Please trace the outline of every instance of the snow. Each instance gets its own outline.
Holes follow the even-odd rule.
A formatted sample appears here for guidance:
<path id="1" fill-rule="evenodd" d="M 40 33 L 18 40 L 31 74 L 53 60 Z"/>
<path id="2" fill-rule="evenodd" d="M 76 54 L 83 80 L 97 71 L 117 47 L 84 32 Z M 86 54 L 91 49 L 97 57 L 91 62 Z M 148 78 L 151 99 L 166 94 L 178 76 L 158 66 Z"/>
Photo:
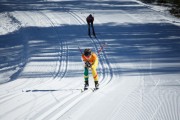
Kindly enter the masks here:
<path id="1" fill-rule="evenodd" d="M 101 0 L 85 1 L 75 0 L 71 1 L 67 0 L 30 0 L 26 1 L 12 0 L 1 0 L 0 5 L 1 8 L 0 13 L 0 85 L 0 119 L 5 120 L 100 120 L 180 120 L 180 78 L 180 46 L 180 33 L 180 27 L 179 26 L 180 20 L 167 13 L 168 8 L 164 8 L 157 6 L 144 4 L 136 0 Z M 95 92 L 89 91 L 81 92 L 84 84 L 83 71 L 83 64 L 81 60 L 81 54 L 78 48 L 91 48 L 95 53 L 105 44 L 107 44 L 99 55 L 99 66 L 97 70 L 99 75 L 100 89 Z M 95 18 L 94 25 L 97 38 L 89 38 L 87 34 L 87 25 L 85 19 L 91 13 Z M 90 74 L 90 88 L 94 87 L 93 77 Z"/>

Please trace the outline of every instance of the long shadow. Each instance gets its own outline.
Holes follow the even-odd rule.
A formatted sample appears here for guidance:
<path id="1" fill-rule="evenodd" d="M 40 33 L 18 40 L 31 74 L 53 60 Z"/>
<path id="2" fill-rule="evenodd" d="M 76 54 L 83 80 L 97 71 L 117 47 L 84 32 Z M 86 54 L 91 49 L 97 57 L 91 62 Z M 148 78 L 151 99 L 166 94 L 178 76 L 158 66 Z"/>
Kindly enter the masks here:
<path id="1" fill-rule="evenodd" d="M 149 73 L 154 74 L 176 74 L 180 72 L 180 50 L 179 45 L 180 35 L 179 33 L 180 27 L 165 23 L 157 23 L 131 24 L 121 25 L 114 23 L 107 23 L 99 25 L 97 23 L 95 27 L 97 34 L 98 38 L 103 42 L 107 42 L 109 44 L 105 49 L 105 53 L 106 53 L 111 64 L 128 63 L 139 63 L 150 64 L 150 62 L 154 64 L 164 64 L 164 66 L 158 66 L 155 68 L 143 68 L 141 72 L 143 72 L 148 75 Z M 73 62 L 75 64 L 81 61 L 80 54 L 75 41 L 78 40 L 82 42 L 87 42 L 89 40 L 86 34 L 82 34 L 82 27 L 86 29 L 87 25 L 62 25 L 64 26 L 50 27 L 25 27 L 11 33 L 4 35 L 0 35 L 0 73 L 3 74 L 10 71 L 15 71 L 14 74 L 10 74 L 5 77 L 10 77 L 10 81 L 15 80 L 22 72 L 27 63 L 35 62 L 38 63 L 55 62 L 59 60 L 59 55 L 61 58 L 65 54 L 58 54 L 60 45 L 64 46 L 63 42 L 66 42 L 68 46 L 68 56 L 70 56 L 69 63 Z M 63 12 L 70 10 L 87 10 L 91 9 L 96 10 L 119 10 L 134 11 L 143 10 L 147 7 L 141 6 L 136 2 L 130 1 L 85 1 L 87 0 L 79 1 L 57 1 L 53 2 L 37 0 L 21 1 L 23 0 L 2 0 L 0 3 L 0 12 L 25 11 L 30 11 L 45 10 Z M 22 74 L 21 77 L 28 78 L 35 78 L 39 77 L 44 78 L 51 77 L 53 74 L 41 71 L 39 73 L 31 72 Z M 139 72 L 137 69 L 127 68 L 120 67 L 113 69 L 113 72 L 119 74 L 124 74 L 133 75 Z M 71 77 L 82 76 L 81 71 L 70 71 L 69 69 L 67 77 Z M 91 45 L 85 47 L 94 47 L 92 45 Z"/>
<path id="2" fill-rule="evenodd" d="M 151 62 L 155 64 L 165 63 L 165 65 L 150 69 L 148 68 L 143 68 L 141 72 L 148 74 L 176 74 L 180 72 L 180 47 L 179 49 L 180 41 L 179 43 L 180 34 L 176 32 L 179 31 L 179 27 L 168 24 L 139 24 L 117 25 L 115 27 L 113 23 L 109 23 L 105 24 L 96 26 L 96 30 L 98 34 L 98 38 L 108 43 L 108 46 L 104 49 L 106 53 L 111 64 L 126 63 L 143 63 L 148 64 Z M 23 28 L 16 32 L 5 35 L 0 35 L 0 43 L 1 57 L 4 59 L 0 59 L 1 73 L 7 71 L 12 70 L 11 66 L 19 65 L 22 61 L 26 58 L 24 62 L 30 63 L 31 62 L 54 62 L 58 60 L 58 54 L 50 54 L 59 52 L 59 45 L 56 43 L 63 42 L 67 42 L 69 47 L 71 44 L 74 48 L 69 48 L 69 52 L 68 56 L 72 56 L 68 63 L 74 62 L 72 63 L 81 62 L 79 50 L 74 42 L 77 39 L 81 40 L 82 39 L 86 42 L 90 40 L 87 39 L 87 35 L 83 35 L 79 29 L 82 27 L 86 28 L 86 25 L 70 25 L 65 25 L 60 27 L 31 27 Z M 20 77 L 29 78 L 36 78 L 40 77 L 42 78 L 51 77 L 53 73 L 42 72 L 36 73 L 25 73 Z M 122 68 L 121 67 L 114 69 L 114 73 L 120 74 L 124 74 L 133 75 L 139 72 L 137 69 L 127 68 Z M 83 76 L 81 71 L 67 71 L 69 77 Z M 77 32 L 69 31 L 63 34 L 63 38 L 57 39 L 57 32 L 51 32 L 55 30 L 59 31 L 66 31 L 72 29 Z M 28 38 L 24 39 L 20 37 L 23 30 L 28 33 Z M 20 71 L 19 73 L 11 76 L 13 81 L 22 72 Z M 32 57 L 36 57 L 36 59 L 31 59 Z M 4 67 L 8 68 L 3 71 Z M 49 33 L 45 35 L 44 33 Z"/>
<path id="3" fill-rule="evenodd" d="M 141 64 L 145 63 L 148 67 L 149 65 L 147 64 L 164 64 L 164 66 L 161 66 L 153 68 L 142 68 L 141 71 L 145 74 L 176 74 L 180 72 L 180 61 L 179 63 L 180 57 L 179 53 L 180 51 L 180 47 L 179 49 L 180 41 L 179 43 L 180 37 L 179 32 L 175 31 L 179 31 L 180 27 L 171 25 L 172 24 L 162 24 L 164 23 L 158 24 L 153 23 L 151 24 L 131 24 L 127 25 L 115 26 L 112 23 L 112 27 L 108 29 L 110 31 L 106 33 L 99 33 L 102 34 L 102 39 L 107 39 L 107 43 L 108 41 L 112 49 L 107 50 L 108 54 L 111 56 L 120 56 L 119 63 L 127 63 L 129 62 L 136 63 L 136 62 Z M 139 72 L 135 69 L 127 69 L 121 68 L 121 73 L 120 71 L 116 69 L 117 74 L 119 71 L 122 75 L 124 73 L 126 74 L 127 73 L 131 74 Z M 98 27 L 100 31 L 104 31 L 103 28 Z M 117 63 L 117 60 L 112 59 L 111 62 L 116 60 Z M 169 64 L 174 64 L 174 67 L 173 65 Z"/>

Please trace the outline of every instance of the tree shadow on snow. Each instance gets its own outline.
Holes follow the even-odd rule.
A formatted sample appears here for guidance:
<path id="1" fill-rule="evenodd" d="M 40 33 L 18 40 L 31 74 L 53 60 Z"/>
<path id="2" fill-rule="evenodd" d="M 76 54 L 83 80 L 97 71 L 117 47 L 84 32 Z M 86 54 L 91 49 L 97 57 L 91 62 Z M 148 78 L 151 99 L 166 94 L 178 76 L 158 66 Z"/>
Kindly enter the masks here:
<path id="1" fill-rule="evenodd" d="M 102 43 L 106 42 L 109 46 L 106 46 L 104 50 L 110 64 L 121 64 L 117 67 L 112 69 L 114 74 L 120 74 L 135 75 L 140 72 L 147 74 L 176 74 L 180 72 L 179 61 L 180 57 L 180 53 L 179 42 L 180 35 L 175 31 L 179 31 L 179 27 L 168 24 L 138 24 L 118 25 L 114 25 L 114 23 L 106 23 L 108 24 L 96 25 L 95 27 L 99 41 Z M 94 46 L 91 41 L 86 34 L 86 31 L 81 30 L 86 29 L 86 25 L 66 25 L 59 27 L 31 27 L 23 28 L 19 30 L 9 34 L 0 36 L 0 43 L 1 57 L 0 61 L 1 73 L 4 72 L 14 69 L 18 66 L 23 65 L 19 72 L 17 72 L 10 76 L 12 81 L 18 77 L 27 78 L 43 78 L 52 77 L 54 73 L 45 72 L 41 71 L 37 72 L 22 72 L 24 67 L 29 63 L 35 62 L 37 63 L 56 62 L 63 57 L 64 60 L 67 61 L 67 67 L 71 63 L 76 64 L 81 62 L 80 55 L 78 48 L 78 44 L 83 48 L 90 47 L 95 50 Z M 120 66 L 125 63 L 129 63 L 146 64 L 145 68 L 137 69 L 131 68 L 126 67 L 126 69 Z M 79 71 L 68 70 L 68 67 L 66 73 L 67 77 L 78 76 L 82 76 L 83 69 Z M 157 67 L 150 68 L 150 64 L 157 65 Z M 34 70 L 37 67 L 44 67 L 42 66 L 34 66 Z M 158 66 L 158 64 L 163 64 L 163 66 Z M 80 42 L 77 44 L 78 40 Z M 46 67 L 48 66 L 44 64 Z"/>

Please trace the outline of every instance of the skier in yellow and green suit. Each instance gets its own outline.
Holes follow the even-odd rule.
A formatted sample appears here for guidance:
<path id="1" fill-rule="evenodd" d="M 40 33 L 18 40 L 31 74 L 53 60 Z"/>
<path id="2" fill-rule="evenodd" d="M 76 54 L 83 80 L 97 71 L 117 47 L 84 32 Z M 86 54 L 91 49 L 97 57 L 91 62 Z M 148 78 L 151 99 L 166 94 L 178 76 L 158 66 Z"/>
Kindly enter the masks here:
<path id="1" fill-rule="evenodd" d="M 89 85 L 89 79 L 88 81 L 89 77 L 89 70 L 93 71 L 92 72 L 92 73 L 94 80 L 95 85 L 95 89 L 98 89 L 99 87 L 98 78 L 98 74 L 96 70 L 98 65 L 98 59 L 97 55 L 93 52 L 91 52 L 91 49 L 85 49 L 83 54 L 82 55 L 82 59 L 84 63 L 84 76 L 85 84 L 84 88 L 85 90 L 88 89 Z"/>

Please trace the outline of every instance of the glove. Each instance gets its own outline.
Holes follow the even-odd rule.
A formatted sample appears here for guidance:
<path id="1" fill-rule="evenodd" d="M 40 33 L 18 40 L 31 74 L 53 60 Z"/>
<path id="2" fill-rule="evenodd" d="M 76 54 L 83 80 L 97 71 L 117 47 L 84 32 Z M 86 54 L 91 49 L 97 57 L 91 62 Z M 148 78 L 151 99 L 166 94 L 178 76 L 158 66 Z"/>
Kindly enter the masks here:
<path id="1" fill-rule="evenodd" d="M 91 69 L 94 69 L 95 67 L 95 65 L 91 65 Z"/>
<path id="2" fill-rule="evenodd" d="M 85 62 L 85 67 L 90 68 L 91 68 L 92 64 L 91 66 L 91 62 L 90 64 L 87 60 L 87 62 Z"/>

